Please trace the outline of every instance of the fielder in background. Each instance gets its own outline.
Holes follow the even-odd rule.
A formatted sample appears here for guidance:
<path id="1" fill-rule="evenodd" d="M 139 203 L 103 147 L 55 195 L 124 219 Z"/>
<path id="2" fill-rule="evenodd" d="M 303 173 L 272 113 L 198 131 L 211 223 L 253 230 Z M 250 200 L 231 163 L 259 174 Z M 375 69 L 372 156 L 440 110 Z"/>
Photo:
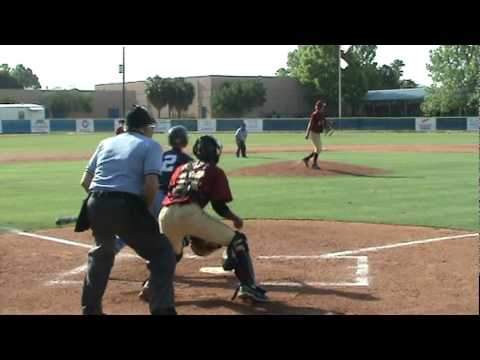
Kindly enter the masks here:
<path id="1" fill-rule="evenodd" d="M 227 247 L 223 262 L 223 268 L 227 271 L 233 270 L 240 283 L 235 292 L 233 300 L 238 293 L 239 298 L 262 302 L 268 302 L 266 291 L 256 285 L 255 275 L 249 249 L 247 238 L 243 233 L 234 230 L 219 220 L 209 215 L 204 209 L 207 204 L 211 202 L 213 210 L 222 217 L 232 221 L 235 228 L 239 230 L 243 227 L 243 220 L 231 211 L 226 204 L 233 200 L 226 175 L 222 169 L 217 166 L 221 155 L 222 147 L 213 136 L 205 135 L 197 139 L 193 147 L 193 152 L 198 161 L 190 162 L 177 168 L 172 176 L 159 218 L 161 232 L 166 235 L 171 243 L 178 258 L 183 254 L 183 240 L 186 235 L 191 236 L 193 250 L 195 237 L 214 245 L 215 250 L 223 246 Z"/>
<path id="2" fill-rule="evenodd" d="M 327 104 L 321 101 L 317 101 L 315 105 L 315 109 L 310 118 L 307 129 L 305 139 L 310 139 L 313 146 L 313 152 L 306 157 L 302 159 L 302 160 L 307 168 L 309 167 L 309 160 L 313 157 L 312 169 L 320 169 L 318 162 L 318 158 L 319 154 L 322 150 L 322 147 L 320 134 L 325 130 L 327 126 L 325 109 Z"/>
<path id="3" fill-rule="evenodd" d="M 242 157 L 246 158 L 246 141 L 248 134 L 245 123 L 242 123 L 241 127 L 236 130 L 235 134 L 235 138 L 237 146 L 236 156 L 239 157 L 241 151 Z"/>
<path id="4" fill-rule="evenodd" d="M 123 134 L 125 131 L 125 120 L 119 120 L 118 122 L 120 126 L 117 128 L 115 132 L 117 136 L 118 135 Z"/>
<path id="5" fill-rule="evenodd" d="M 171 245 L 164 235 L 160 233 L 158 223 L 148 210 L 154 202 L 159 185 L 158 178 L 161 174 L 162 162 L 162 147 L 152 139 L 154 131 L 155 121 L 145 108 L 137 106 L 127 115 L 127 132 L 121 135 L 105 139 L 98 146 L 89 162 L 81 181 L 82 186 L 88 194 L 84 202 L 75 229 L 76 233 L 91 228 L 96 245 L 88 254 L 88 265 L 81 296 L 82 313 L 86 315 L 103 315 L 102 300 L 114 262 L 116 235 L 120 237 L 140 256 L 148 261 L 151 281 L 150 313 L 160 315 L 175 314 L 173 279 L 176 265 L 175 255 Z"/>

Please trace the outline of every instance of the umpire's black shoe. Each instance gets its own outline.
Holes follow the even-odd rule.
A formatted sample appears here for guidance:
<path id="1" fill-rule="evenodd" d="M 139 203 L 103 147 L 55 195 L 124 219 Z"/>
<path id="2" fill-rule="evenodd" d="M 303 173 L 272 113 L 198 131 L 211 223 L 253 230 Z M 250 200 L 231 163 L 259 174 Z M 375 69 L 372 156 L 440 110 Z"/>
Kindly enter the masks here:
<path id="1" fill-rule="evenodd" d="M 154 311 L 153 310 L 152 315 L 156 315 L 171 316 L 177 315 L 176 309 L 172 307 L 173 308 L 168 308 Z"/>
<path id="2" fill-rule="evenodd" d="M 92 308 L 87 306 L 83 306 L 82 309 L 82 315 L 106 315 L 101 308 Z"/>
<path id="3" fill-rule="evenodd" d="M 233 301 L 238 293 L 238 297 L 244 300 L 250 300 L 256 302 L 260 302 L 265 303 L 271 301 L 266 294 L 266 290 L 254 285 L 240 285 L 236 290 L 232 299 Z"/>

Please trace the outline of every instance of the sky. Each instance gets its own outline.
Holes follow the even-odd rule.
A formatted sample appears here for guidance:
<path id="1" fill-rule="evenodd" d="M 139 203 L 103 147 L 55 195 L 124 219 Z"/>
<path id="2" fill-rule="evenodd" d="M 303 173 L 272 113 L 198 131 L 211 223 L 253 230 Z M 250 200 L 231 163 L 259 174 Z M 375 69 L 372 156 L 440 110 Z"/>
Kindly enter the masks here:
<path id="1" fill-rule="evenodd" d="M 214 75 L 250 75 L 273 76 L 278 69 L 286 66 L 288 53 L 297 48 L 297 45 L 126 45 L 126 81 L 139 81 L 155 75 L 163 77 Z M 7 63 L 11 68 L 20 63 L 32 69 L 39 78 L 42 88 L 75 88 L 93 91 L 95 84 L 122 82 L 122 75 L 118 73 L 118 66 L 122 61 L 122 45 L 0 45 L 0 64 Z M 380 64 L 389 64 L 398 57 L 404 61 L 404 78 L 411 79 L 422 85 L 431 85 L 425 65 L 429 60 L 429 51 L 436 45 L 378 45 L 376 61 Z"/>

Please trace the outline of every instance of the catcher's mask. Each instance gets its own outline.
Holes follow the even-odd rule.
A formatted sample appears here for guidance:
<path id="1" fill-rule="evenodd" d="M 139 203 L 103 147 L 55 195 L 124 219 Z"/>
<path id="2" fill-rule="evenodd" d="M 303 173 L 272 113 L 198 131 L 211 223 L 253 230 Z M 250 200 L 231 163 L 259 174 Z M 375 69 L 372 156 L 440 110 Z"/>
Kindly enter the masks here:
<path id="1" fill-rule="evenodd" d="M 193 147 L 193 152 L 197 159 L 204 162 L 213 162 L 217 164 L 220 158 L 222 151 L 222 146 L 213 136 L 209 135 L 204 135 L 197 139 Z"/>
<path id="2" fill-rule="evenodd" d="M 169 145 L 172 147 L 179 148 L 183 148 L 187 146 L 188 142 L 188 135 L 187 130 L 184 126 L 178 125 L 180 126 L 175 126 L 169 129 L 168 132 L 168 137 Z"/>

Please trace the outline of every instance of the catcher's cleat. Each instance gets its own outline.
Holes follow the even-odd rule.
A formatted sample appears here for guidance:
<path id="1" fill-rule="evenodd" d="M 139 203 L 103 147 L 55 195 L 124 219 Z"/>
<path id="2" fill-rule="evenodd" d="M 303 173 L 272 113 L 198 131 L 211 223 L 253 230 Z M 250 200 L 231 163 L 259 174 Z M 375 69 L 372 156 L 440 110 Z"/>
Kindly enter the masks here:
<path id="1" fill-rule="evenodd" d="M 238 296 L 241 300 L 249 300 L 253 302 L 258 302 L 265 303 L 270 301 L 266 294 L 266 290 L 254 285 L 240 285 L 235 291 L 234 296 L 233 294 L 232 301 Z"/>

